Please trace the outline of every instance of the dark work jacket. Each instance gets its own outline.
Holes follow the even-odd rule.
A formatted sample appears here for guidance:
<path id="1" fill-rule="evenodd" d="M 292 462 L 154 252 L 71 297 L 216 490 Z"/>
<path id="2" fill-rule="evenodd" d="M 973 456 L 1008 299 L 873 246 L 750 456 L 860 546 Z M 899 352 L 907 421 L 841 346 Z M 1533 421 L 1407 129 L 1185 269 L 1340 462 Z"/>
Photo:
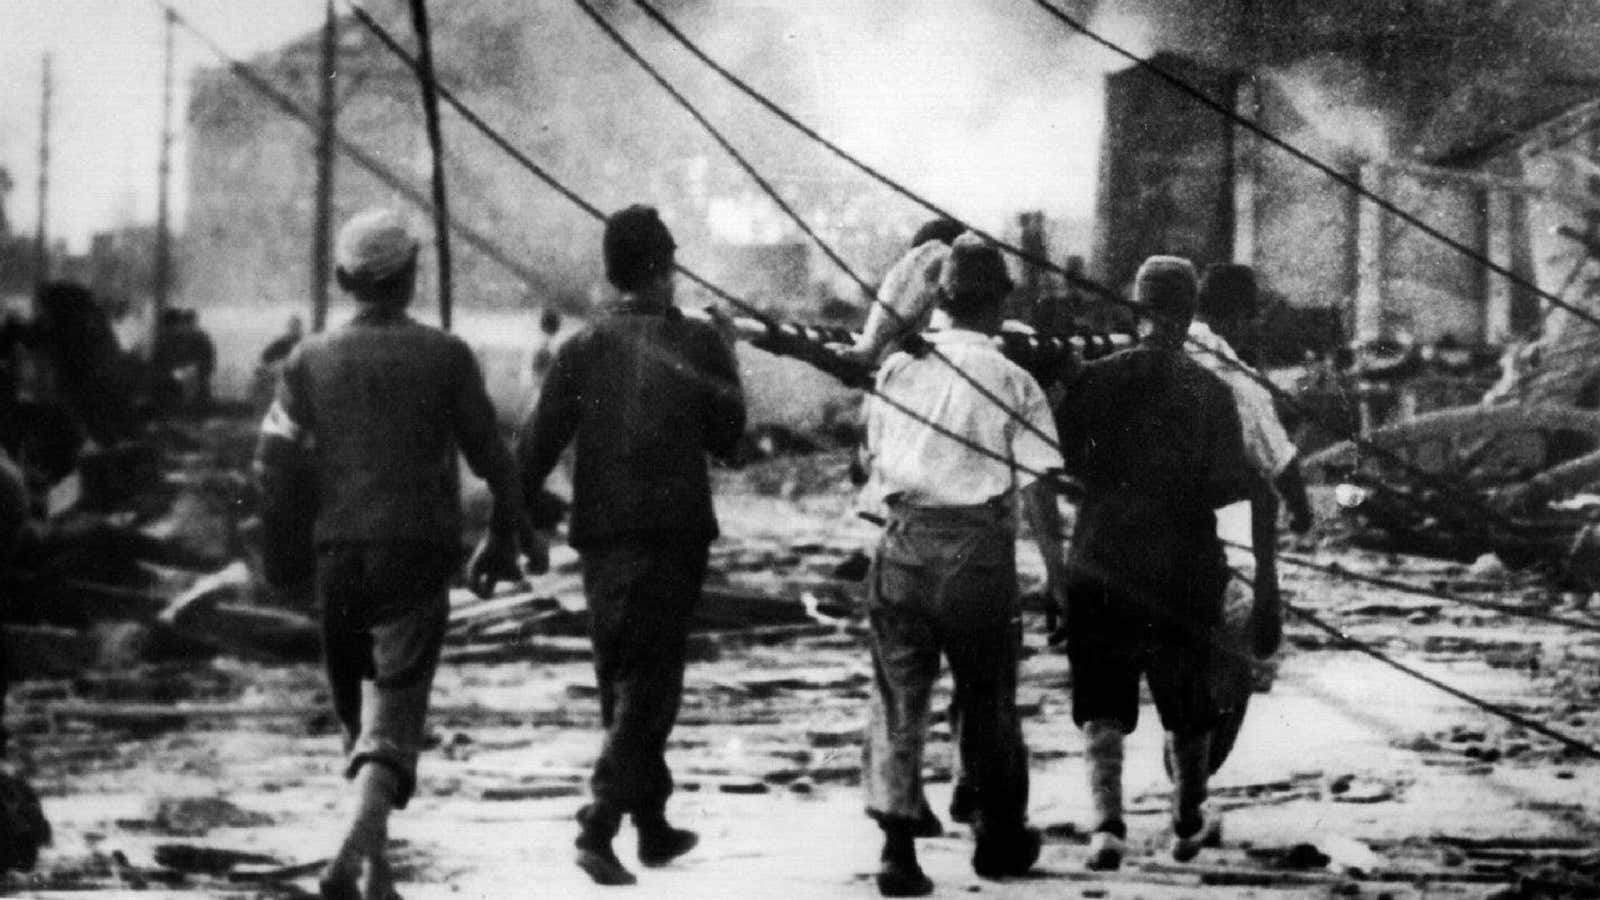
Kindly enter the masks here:
<path id="1" fill-rule="evenodd" d="M 1254 484 L 1244 457 L 1240 426 L 1232 396 L 1223 382 L 1182 353 L 1144 345 L 1086 364 L 1067 389 L 1055 412 L 1066 470 L 1086 486 L 1067 562 L 1073 577 L 1105 583 L 1134 592 L 1167 597 L 1216 590 L 1218 600 L 1227 573 L 1213 510 L 1248 497 Z"/>
<path id="2" fill-rule="evenodd" d="M 458 448 L 472 471 L 488 483 L 494 498 L 494 526 L 512 532 L 520 512 L 513 461 L 497 430 L 497 420 L 475 357 L 462 339 L 416 322 L 399 310 L 365 308 L 344 327 L 305 338 L 293 351 L 284 365 L 274 410 L 267 418 L 284 414 L 304 436 L 292 441 L 265 425 L 259 457 L 264 466 L 276 463 L 275 445 L 298 444 L 315 472 L 315 541 L 318 546 L 343 542 L 404 542 L 459 547 L 462 531 L 456 452 Z"/>
<path id="3" fill-rule="evenodd" d="M 619 304 L 560 346 L 535 407 L 519 434 L 517 452 L 522 482 L 530 502 L 536 502 L 544 482 L 566 445 L 576 443 L 569 541 L 576 548 L 629 534 L 652 533 L 707 542 L 718 535 L 710 491 L 706 453 L 722 456 L 732 453 L 745 425 L 745 405 L 733 357 L 714 329 L 703 323 L 685 319 L 675 310 Z"/>

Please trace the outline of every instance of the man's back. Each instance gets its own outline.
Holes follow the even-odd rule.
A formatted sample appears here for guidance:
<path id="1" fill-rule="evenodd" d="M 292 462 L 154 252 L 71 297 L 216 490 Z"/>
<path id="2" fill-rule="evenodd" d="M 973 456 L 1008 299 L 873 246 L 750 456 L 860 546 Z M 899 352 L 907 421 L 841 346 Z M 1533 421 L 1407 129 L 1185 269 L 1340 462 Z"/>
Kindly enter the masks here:
<path id="1" fill-rule="evenodd" d="M 1249 486 L 1240 474 L 1242 451 L 1237 414 L 1226 386 L 1182 353 L 1140 346 L 1089 364 L 1069 388 L 1057 410 L 1067 470 L 1085 482 L 1087 489 L 1072 547 L 1073 567 L 1092 576 L 1154 586 L 1222 565 L 1213 510 L 1245 496 Z"/>
<path id="2" fill-rule="evenodd" d="M 668 531 L 688 539 L 716 537 L 705 454 L 727 455 L 734 447 L 744 427 L 744 405 L 732 356 L 713 329 L 669 311 L 649 311 L 622 306 L 562 344 L 520 443 L 526 485 L 540 484 L 567 443 L 575 440 L 574 491 L 569 541 L 579 547 L 593 540 L 631 532 Z"/>
<path id="3" fill-rule="evenodd" d="M 459 485 L 454 451 L 459 445 L 477 472 L 489 442 L 496 441 L 494 418 L 469 348 L 459 339 L 413 321 L 402 313 L 366 310 L 341 329 L 307 338 L 291 354 L 284 373 L 285 412 L 312 435 L 319 484 L 318 543 L 383 540 L 456 545 L 460 535 Z"/>

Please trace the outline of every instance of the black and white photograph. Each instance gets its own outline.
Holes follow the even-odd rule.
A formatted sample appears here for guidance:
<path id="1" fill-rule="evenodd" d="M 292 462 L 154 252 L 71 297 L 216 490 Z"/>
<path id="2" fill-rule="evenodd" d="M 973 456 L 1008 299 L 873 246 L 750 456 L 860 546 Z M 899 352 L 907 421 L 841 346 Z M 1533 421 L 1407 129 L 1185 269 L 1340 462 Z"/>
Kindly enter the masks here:
<path id="1" fill-rule="evenodd" d="M 1554 0 L 0 0 L 0 896 L 192 900 L 466 900 L 531 897 L 1404 900 L 1576 900 L 1600 897 L 1600 2 Z"/>

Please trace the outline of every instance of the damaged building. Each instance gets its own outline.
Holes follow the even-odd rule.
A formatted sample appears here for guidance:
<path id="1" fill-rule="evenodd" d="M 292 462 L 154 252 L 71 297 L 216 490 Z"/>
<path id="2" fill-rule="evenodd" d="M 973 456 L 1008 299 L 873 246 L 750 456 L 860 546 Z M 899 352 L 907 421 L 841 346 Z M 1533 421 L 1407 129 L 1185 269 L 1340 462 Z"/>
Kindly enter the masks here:
<path id="1" fill-rule="evenodd" d="M 1513 8 L 1505 3 L 1342 4 L 1336 11 L 1304 2 L 1266 13 L 1258 3 L 1225 4 L 1210 20 L 1226 39 L 1172 39 L 1185 53 L 1158 53 L 1154 65 L 1198 88 L 1214 104 L 1247 119 L 1447 236 L 1529 281 L 1581 301 L 1588 286 L 1571 274 L 1591 250 L 1581 239 L 1597 202 L 1592 187 L 1600 81 L 1591 74 L 1595 20 L 1569 4 L 1545 3 Z M 1270 299 L 1287 310 L 1275 330 L 1285 362 L 1304 349 L 1401 339 L 1423 344 L 1496 345 L 1549 328 L 1538 297 L 1386 211 L 1140 66 L 1108 75 L 1092 273 L 1112 285 L 1126 284 L 1141 258 L 1157 251 L 1184 254 L 1201 262 L 1236 261 L 1254 265 Z M 1571 15 L 1563 28 L 1529 29 L 1528 18 L 1542 15 L 1554 25 Z"/>

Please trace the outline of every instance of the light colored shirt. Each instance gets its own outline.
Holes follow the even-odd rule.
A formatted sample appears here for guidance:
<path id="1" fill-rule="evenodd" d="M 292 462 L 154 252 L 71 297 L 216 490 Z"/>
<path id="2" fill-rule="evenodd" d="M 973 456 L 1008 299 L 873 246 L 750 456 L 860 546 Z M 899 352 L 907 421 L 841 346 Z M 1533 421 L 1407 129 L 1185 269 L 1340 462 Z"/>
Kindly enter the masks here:
<path id="1" fill-rule="evenodd" d="M 954 328 L 924 335 L 948 360 L 1006 405 L 1004 410 L 934 354 L 917 358 L 901 351 L 889 357 L 877 374 L 877 391 L 914 413 L 914 417 L 877 395 L 867 398 L 867 448 L 870 470 L 881 498 L 900 493 L 904 501 L 918 505 L 951 506 L 979 504 L 1029 485 L 1041 473 L 1062 467 L 1055 426 L 1044 391 L 1030 375 L 1004 357 L 988 335 Z M 927 420 L 989 452 L 978 450 L 918 419 Z"/>
<path id="2" fill-rule="evenodd" d="M 1256 379 L 1262 377 L 1240 360 L 1229 343 L 1202 321 L 1193 321 L 1189 328 L 1186 349 L 1191 358 L 1221 379 L 1233 395 L 1240 422 L 1245 454 L 1259 473 L 1269 480 L 1276 478 L 1289 464 L 1298 452 L 1278 417 L 1271 393 Z"/>

